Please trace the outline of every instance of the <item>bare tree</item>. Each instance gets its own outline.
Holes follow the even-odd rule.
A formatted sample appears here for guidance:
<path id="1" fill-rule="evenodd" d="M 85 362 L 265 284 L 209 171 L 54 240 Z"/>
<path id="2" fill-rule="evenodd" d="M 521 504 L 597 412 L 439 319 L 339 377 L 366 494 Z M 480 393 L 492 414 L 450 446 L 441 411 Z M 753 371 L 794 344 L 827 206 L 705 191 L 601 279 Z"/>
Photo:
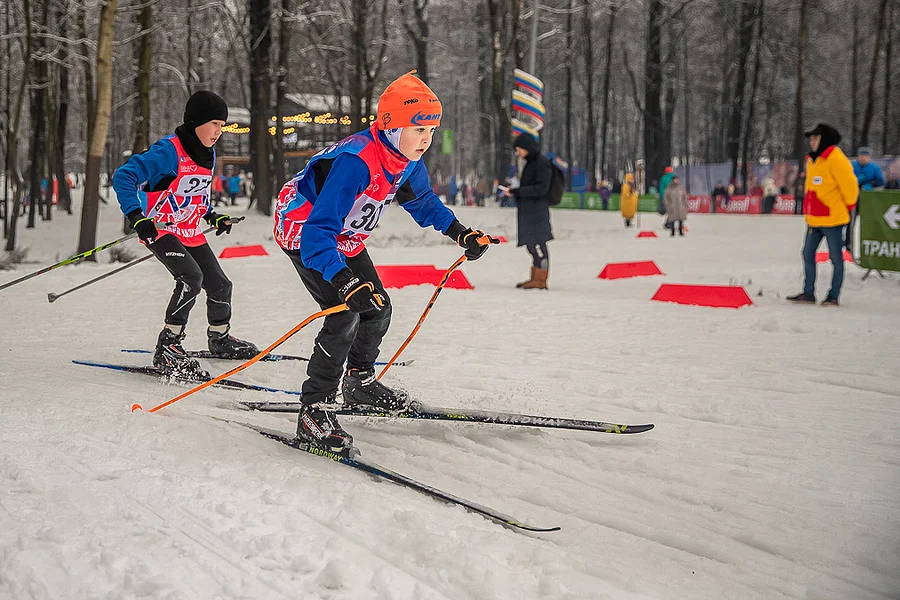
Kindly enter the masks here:
<path id="1" fill-rule="evenodd" d="M 257 203 L 257 209 L 260 213 L 271 216 L 272 212 L 271 147 L 271 137 L 269 133 L 269 122 L 271 111 L 271 70 L 270 65 L 271 25 L 270 0 L 249 0 L 250 32 L 250 107 L 251 114 L 250 133 L 250 157 L 254 180 L 253 194 Z"/>
<path id="2" fill-rule="evenodd" d="M 873 57 L 870 71 L 869 84 L 865 111 L 863 119 L 860 137 L 860 145 L 864 146 L 868 145 L 870 127 L 874 112 L 875 87 L 879 61 L 886 29 L 889 22 L 887 11 L 888 5 L 888 0 L 881 0 L 877 21 L 881 25 L 877 27 Z"/>
<path id="3" fill-rule="evenodd" d="M 10 223 L 7 235 L 6 251 L 12 251 L 16 249 L 17 226 L 24 185 L 23 178 L 18 166 L 18 148 L 17 137 L 20 131 L 22 110 L 27 82 L 30 77 L 31 60 L 29 55 L 32 44 L 33 35 L 30 14 L 30 0 L 23 0 L 25 19 L 25 44 L 21 51 L 23 66 L 14 116 L 12 120 L 14 124 L 10 129 L 7 138 L 7 154 L 10 167 L 7 171 L 7 177 L 12 177 L 14 188 L 13 204 L 10 216 Z"/>
<path id="4" fill-rule="evenodd" d="M 101 163 L 104 152 L 110 116 L 112 92 L 112 38 L 118 0 L 105 0 L 101 11 L 98 35 L 96 64 L 97 86 L 94 110 L 93 126 L 89 131 L 88 155 L 85 168 L 85 182 L 81 224 L 77 252 L 84 252 L 97 246 L 97 227 Z M 95 260 L 93 254 L 90 259 Z"/>
<path id="5" fill-rule="evenodd" d="M 136 18 L 139 28 L 138 39 L 135 48 L 135 56 L 138 67 L 137 76 L 135 80 L 135 92 L 137 96 L 134 113 L 134 138 L 132 146 L 132 154 L 138 154 L 143 152 L 149 147 L 151 106 L 150 95 L 150 77 L 152 54 L 153 0 L 146 0 Z"/>
<path id="6" fill-rule="evenodd" d="M 516 0 L 486 0 L 491 40 L 491 95 L 497 120 L 495 124 L 496 139 L 493 171 L 500 181 L 506 176 L 505 172 L 510 160 L 510 148 L 512 141 L 512 128 L 507 97 L 509 93 L 505 83 L 506 73 L 506 61 L 516 42 L 519 28 L 519 15 L 520 3 Z"/>
<path id="7" fill-rule="evenodd" d="M 601 126 L 601 139 L 600 162 L 601 177 L 606 177 L 608 165 L 607 146 L 609 117 L 610 84 L 612 72 L 611 68 L 613 55 L 615 26 L 618 7 L 614 2 L 610 7 L 609 20 L 607 26 L 606 52 L 604 66 L 603 98 L 602 109 L 603 118 Z M 590 28 L 588 4 L 586 0 L 585 5 L 585 26 Z M 588 103 L 589 109 L 592 103 L 589 99 Z M 589 60 L 586 65 L 592 64 L 592 60 Z M 588 57 L 586 49 L 586 61 Z"/>
<path id="8" fill-rule="evenodd" d="M 398 0 L 404 24 L 404 28 L 413 47 L 416 57 L 416 68 L 418 77 L 428 84 L 428 53 L 429 31 L 427 12 L 429 0 Z"/>
<path id="9" fill-rule="evenodd" d="M 795 110 L 794 145 L 794 155 L 800 168 L 803 168 L 806 153 L 804 148 L 803 103 L 804 79 L 804 64 L 808 42 L 808 14 L 809 0 L 800 0 L 797 64 L 796 79 Z"/>
<path id="10" fill-rule="evenodd" d="M 49 86 L 48 69 L 46 54 L 46 37 L 49 9 L 48 2 L 42 2 L 41 19 L 38 25 L 38 35 L 33 36 L 33 43 L 37 44 L 32 48 L 30 60 L 36 63 L 35 77 L 32 83 L 29 97 L 32 134 L 29 174 L 30 183 L 29 188 L 30 201 L 26 228 L 30 229 L 35 227 L 35 220 L 36 210 L 39 206 L 43 210 L 44 195 L 42 189 L 42 178 L 46 144 L 46 120 L 45 115 L 46 101 L 45 97 Z M 51 189 L 48 183 L 48 194 Z"/>

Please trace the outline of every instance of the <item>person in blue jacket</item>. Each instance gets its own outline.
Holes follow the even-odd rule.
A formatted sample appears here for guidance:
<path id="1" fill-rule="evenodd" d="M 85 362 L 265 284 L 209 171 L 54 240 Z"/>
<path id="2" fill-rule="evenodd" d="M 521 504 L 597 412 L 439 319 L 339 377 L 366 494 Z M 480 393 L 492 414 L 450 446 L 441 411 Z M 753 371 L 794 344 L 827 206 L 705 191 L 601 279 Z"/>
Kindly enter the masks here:
<path id="1" fill-rule="evenodd" d="M 256 345 L 230 335 L 232 283 L 223 272 L 203 233 L 201 220 L 216 227 L 216 235 L 230 233 L 232 225 L 229 215 L 213 213 L 210 203 L 210 190 L 215 164 L 214 146 L 227 119 L 227 105 L 221 97 L 209 91 L 198 91 L 188 99 L 184 113 L 184 122 L 176 128 L 174 133 L 156 142 L 144 153 L 134 155 L 113 174 L 113 185 L 121 208 L 142 242 L 171 273 L 176 283 L 165 314 L 164 326 L 158 337 L 152 363 L 165 374 L 193 378 L 209 378 L 196 359 L 189 357 L 181 345 L 190 312 L 201 289 L 206 291 L 209 328 L 207 334 L 209 351 L 222 357 L 248 359 L 259 353 Z"/>
<path id="2" fill-rule="evenodd" d="M 240 191 L 241 183 L 240 177 L 237 173 L 234 172 L 227 178 L 228 192 L 231 204 L 233 206 L 237 205 L 237 197 Z"/>
<path id="3" fill-rule="evenodd" d="M 376 122 L 368 129 L 345 138 L 313 156 L 303 170 L 283 186 L 275 206 L 275 239 L 290 259 L 305 286 L 322 309 L 346 303 L 350 310 L 327 316 L 317 337 L 301 392 L 302 407 L 298 419 L 298 437 L 324 450 L 349 456 L 353 438 L 340 426 L 333 412 L 339 385 L 345 408 L 364 407 L 392 413 L 404 410 L 410 401 L 407 395 L 389 388 L 375 378 L 374 364 L 391 319 L 391 303 L 363 242 L 374 231 L 386 206 L 394 200 L 422 227 L 433 227 L 464 248 L 467 259 L 477 260 L 496 239 L 462 225 L 434 193 L 422 157 L 431 145 L 435 129 L 440 123 L 443 108 L 432 90 L 410 72 L 393 81 L 379 98 Z"/>
<path id="4" fill-rule="evenodd" d="M 869 190 L 884 187 L 885 183 L 881 169 L 878 164 L 871 161 L 872 151 L 871 147 L 860 147 L 857 152 L 857 160 L 852 161 L 853 172 L 857 179 L 860 191 Z M 850 221 L 845 229 L 844 240 L 844 245 L 847 250 L 852 252 L 852 236 L 856 218 L 859 210 L 858 203 L 853 208 L 850 215 Z"/>

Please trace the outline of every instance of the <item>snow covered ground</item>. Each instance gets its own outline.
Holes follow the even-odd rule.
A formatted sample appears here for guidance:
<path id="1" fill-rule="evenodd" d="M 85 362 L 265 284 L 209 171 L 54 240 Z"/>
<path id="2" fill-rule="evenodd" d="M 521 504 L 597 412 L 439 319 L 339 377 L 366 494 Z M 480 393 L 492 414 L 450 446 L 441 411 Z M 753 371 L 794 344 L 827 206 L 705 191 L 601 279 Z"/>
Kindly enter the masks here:
<path id="1" fill-rule="evenodd" d="M 860 282 L 862 271 L 850 266 L 840 309 L 788 305 L 782 297 L 800 290 L 802 218 L 691 215 L 686 238 L 636 239 L 615 213 L 555 211 L 549 292 L 512 289 L 528 272 L 528 257 L 515 241 L 515 212 L 507 208 L 460 208 L 461 221 L 511 239 L 462 269 L 476 290 L 445 290 L 405 357 L 416 364 L 390 370 L 385 380 L 432 404 L 657 425 L 649 434 L 627 436 L 472 425 L 345 418 L 365 457 L 421 480 L 540 525 L 563 527 L 556 533 L 529 535 L 509 531 L 480 517 L 318 458 L 305 455 L 208 415 L 229 416 L 290 432 L 295 416 L 236 412 L 233 401 L 269 397 L 257 392 L 204 390 L 156 414 L 129 412 L 132 402 L 153 407 L 186 389 L 137 376 L 73 365 L 73 358 L 146 365 L 148 357 L 118 352 L 123 347 L 152 347 L 172 281 L 160 263 L 151 261 L 50 304 L 46 298 L 116 266 L 105 263 L 62 268 L 0 293 L 0 598 L 217 598 L 430 599 L 435 598 L 900 599 L 900 318 L 897 276 Z M 233 332 L 265 346 L 317 309 L 271 236 L 271 221 L 253 213 L 227 238 L 210 238 L 216 251 L 228 243 L 263 243 L 271 256 L 222 261 L 235 286 Z M 451 264 L 461 252 L 436 232 L 420 230 L 403 211 L 391 206 L 368 246 L 380 264 Z M 757 305 L 739 310 L 687 307 L 648 301 L 662 282 L 743 284 Z M 20 233 L 34 263 L 0 274 L 1 284 L 73 253 L 77 216 L 54 215 L 54 221 Z M 433 288 L 417 286 L 392 291 L 395 319 L 382 349 L 387 359 L 414 326 Z M 304 379 L 304 363 L 260 363 L 235 378 L 295 390 Z M 606 262 L 654 259 L 667 276 L 614 281 L 595 279 Z M 185 347 L 206 347 L 203 302 L 195 308 Z M 103 206 L 100 241 L 116 238 L 121 217 L 115 206 Z M 317 323 L 285 344 L 279 351 L 309 355 Z M 831 266 L 821 266 L 818 295 L 824 297 Z M 644 225 L 659 228 L 660 217 L 643 214 Z M 215 375 L 232 365 L 206 362 Z"/>

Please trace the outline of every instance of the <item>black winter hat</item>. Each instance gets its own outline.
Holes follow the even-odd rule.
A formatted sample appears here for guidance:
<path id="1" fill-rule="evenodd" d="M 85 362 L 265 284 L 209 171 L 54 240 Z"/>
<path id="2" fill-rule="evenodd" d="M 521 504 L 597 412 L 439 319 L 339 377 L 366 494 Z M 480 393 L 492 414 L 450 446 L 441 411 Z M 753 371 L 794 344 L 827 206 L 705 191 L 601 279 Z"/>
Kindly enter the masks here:
<path id="1" fill-rule="evenodd" d="M 513 144 L 514 147 L 522 148 L 528 152 L 529 157 L 531 157 L 540 154 L 540 144 L 534 137 L 526 133 L 522 133 L 517 136 Z"/>
<path id="2" fill-rule="evenodd" d="M 228 108 L 226 102 L 218 95 L 213 92 L 205 90 L 201 90 L 191 95 L 186 104 L 183 119 L 186 126 L 194 128 L 213 120 L 217 120 L 226 121 L 228 117 Z"/>

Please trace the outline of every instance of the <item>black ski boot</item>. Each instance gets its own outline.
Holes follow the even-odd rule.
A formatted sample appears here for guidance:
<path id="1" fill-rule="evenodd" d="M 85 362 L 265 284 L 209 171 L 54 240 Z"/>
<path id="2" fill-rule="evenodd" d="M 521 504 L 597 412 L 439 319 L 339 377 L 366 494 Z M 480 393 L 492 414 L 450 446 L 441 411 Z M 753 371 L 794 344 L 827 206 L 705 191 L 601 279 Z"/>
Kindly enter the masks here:
<path id="1" fill-rule="evenodd" d="M 218 356 L 225 358 L 249 360 L 259 353 L 258 347 L 250 342 L 238 339 L 230 334 L 230 324 L 224 332 L 218 332 L 208 329 L 208 348 L 210 352 Z"/>
<path id="2" fill-rule="evenodd" d="M 153 359 L 153 365 L 167 376 L 201 380 L 210 378 L 209 373 L 203 369 L 197 360 L 188 356 L 181 343 L 185 335 L 182 327 L 181 333 L 176 333 L 168 327 L 164 327 L 159 335 Z"/>
<path id="3" fill-rule="evenodd" d="M 363 370 L 350 368 L 345 375 L 342 384 L 342 393 L 344 401 L 344 407 L 348 409 L 374 409 L 392 413 L 401 412 L 409 406 L 409 397 L 405 392 L 392 390 L 378 381 L 375 376 L 374 368 Z"/>
<path id="4" fill-rule="evenodd" d="M 299 414 L 298 419 L 297 437 L 318 448 L 346 457 L 352 457 L 354 453 L 353 440 L 351 435 L 344 431 L 338 422 L 335 413 L 322 407 L 318 404 L 304 404 Z"/>

